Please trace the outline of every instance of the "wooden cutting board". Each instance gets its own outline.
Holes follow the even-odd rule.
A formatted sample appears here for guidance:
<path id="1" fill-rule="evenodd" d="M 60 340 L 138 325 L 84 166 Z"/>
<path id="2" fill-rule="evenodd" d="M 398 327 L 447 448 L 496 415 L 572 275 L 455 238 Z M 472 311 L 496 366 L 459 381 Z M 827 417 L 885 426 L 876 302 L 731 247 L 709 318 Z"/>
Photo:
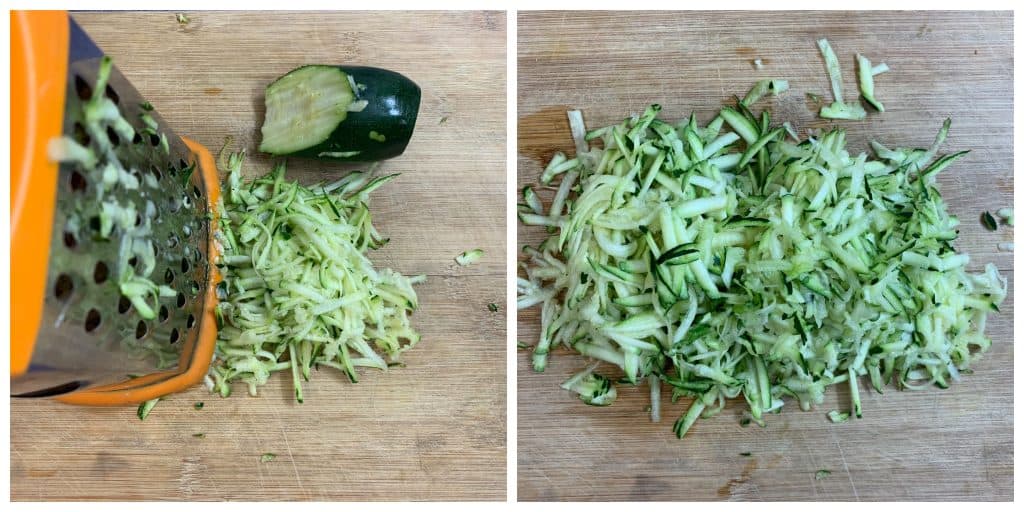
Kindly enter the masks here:
<path id="1" fill-rule="evenodd" d="M 735 94 L 742 96 L 757 78 L 789 79 L 792 90 L 778 99 L 764 100 L 778 120 L 789 119 L 798 130 L 828 125 L 814 117 L 804 93 L 815 92 L 831 100 L 827 76 L 814 40 L 827 36 L 841 60 L 848 97 L 855 97 L 854 53 L 860 52 L 893 70 L 876 78 L 876 94 L 888 110 L 860 122 L 844 122 L 851 151 L 865 151 L 871 137 L 892 145 L 928 147 L 945 116 L 953 116 L 952 130 L 943 151 L 972 148 L 973 152 L 939 177 L 940 185 L 953 213 L 963 221 L 957 247 L 970 253 L 972 269 L 993 261 L 1013 284 L 1012 254 L 996 252 L 997 243 L 1012 240 L 1013 229 L 986 232 L 978 220 L 982 211 L 1013 205 L 1012 105 L 1013 91 L 1012 13 L 852 13 L 720 12 L 714 13 L 520 12 L 518 16 L 518 186 L 536 183 L 543 164 L 556 151 L 574 152 L 565 115 L 566 107 L 581 108 L 589 127 L 609 125 L 656 102 L 663 106 L 663 117 L 675 121 L 693 112 L 705 123 Z M 676 440 L 670 427 L 690 401 L 665 405 L 660 425 L 647 420 L 648 390 L 619 387 L 619 399 L 609 408 L 588 407 L 557 385 L 586 364 L 580 356 L 557 353 L 543 375 L 532 372 L 526 351 L 518 356 L 518 497 L 524 500 L 861 500 L 946 499 L 1007 500 L 1013 498 L 1013 300 L 1008 298 L 999 314 L 990 316 L 988 329 L 994 345 L 972 374 L 946 391 L 862 393 L 864 418 L 837 426 L 826 419 L 828 410 L 850 408 L 847 390 L 830 390 L 824 403 L 810 413 L 788 404 L 783 414 L 767 418 L 767 428 L 738 426 L 743 403 L 732 402 L 718 417 L 699 421 L 684 440 Z M 535 343 L 539 321 L 536 308 L 519 315 L 518 339 Z M 519 227 L 517 246 L 539 242 L 542 230 Z M 828 469 L 832 476 L 816 481 L 815 472 Z M 765 68 L 756 71 L 751 60 L 759 58 Z"/>
<path id="2" fill-rule="evenodd" d="M 82 13 L 74 16 L 179 135 L 194 137 L 215 152 L 229 135 L 250 153 L 246 170 L 254 174 L 269 171 L 271 160 L 256 152 L 264 87 L 276 77 L 304 63 L 376 64 L 405 74 L 421 85 L 423 96 L 417 128 L 405 155 L 382 164 L 378 172 L 402 172 L 401 177 L 374 193 L 371 208 L 377 228 L 392 240 L 386 249 L 371 254 L 376 264 L 408 274 L 427 273 L 429 281 L 418 288 L 421 306 L 412 319 L 423 341 L 404 358 L 408 366 L 383 373 L 366 371 L 357 386 L 333 370 L 321 370 L 305 387 L 305 405 L 294 404 L 287 375 L 276 375 L 258 398 L 248 397 L 241 386 L 226 400 L 198 388 L 161 402 L 143 423 L 132 408 L 82 408 L 41 400 L 14 400 L 11 407 L 11 496 L 17 500 L 480 500 L 505 499 L 506 476 L 505 129 L 505 14 L 500 12 L 189 13 L 191 23 L 180 26 L 172 13 Z M 335 165 L 292 159 L 288 176 L 309 183 L 341 175 Z M 459 252 L 479 247 L 487 253 L 477 265 L 459 268 L 452 260 Z M 260 455 L 271 451 L 277 458 L 261 464 Z M 487 311 L 490 302 L 499 304 L 500 313 Z M 200 412 L 192 407 L 199 400 L 206 404 Z"/>

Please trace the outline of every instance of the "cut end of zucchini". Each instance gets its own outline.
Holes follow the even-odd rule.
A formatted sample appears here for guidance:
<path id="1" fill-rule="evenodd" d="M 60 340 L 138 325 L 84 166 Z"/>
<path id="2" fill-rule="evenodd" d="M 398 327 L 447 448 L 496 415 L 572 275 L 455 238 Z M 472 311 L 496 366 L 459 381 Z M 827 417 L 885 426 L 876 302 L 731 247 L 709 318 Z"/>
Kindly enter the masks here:
<path id="1" fill-rule="evenodd" d="M 262 136 L 261 151 L 277 155 L 286 154 L 312 147 L 327 140 L 340 123 L 344 121 L 355 98 L 347 74 L 335 66 L 312 65 L 299 68 L 283 76 L 267 87 L 265 100 L 266 117 L 261 130 Z"/>

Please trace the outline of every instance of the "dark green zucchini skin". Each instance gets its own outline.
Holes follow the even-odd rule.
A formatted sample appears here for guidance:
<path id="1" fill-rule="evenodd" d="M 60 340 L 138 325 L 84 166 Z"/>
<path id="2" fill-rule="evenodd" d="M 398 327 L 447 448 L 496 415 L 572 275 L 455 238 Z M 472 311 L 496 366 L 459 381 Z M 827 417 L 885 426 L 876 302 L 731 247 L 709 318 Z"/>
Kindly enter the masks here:
<path id="1" fill-rule="evenodd" d="M 414 82 L 400 73 L 375 67 L 336 66 L 366 88 L 355 91 L 357 100 L 368 100 L 367 106 L 360 112 L 349 112 L 347 116 L 324 142 L 302 150 L 277 156 L 294 156 L 354 162 L 378 161 L 399 156 L 404 152 L 412 136 L 418 115 L 422 89 Z M 337 153 L 359 151 L 357 155 L 342 157 L 323 156 L 323 153 Z M 384 136 L 386 141 L 381 142 L 370 137 L 371 131 Z"/>

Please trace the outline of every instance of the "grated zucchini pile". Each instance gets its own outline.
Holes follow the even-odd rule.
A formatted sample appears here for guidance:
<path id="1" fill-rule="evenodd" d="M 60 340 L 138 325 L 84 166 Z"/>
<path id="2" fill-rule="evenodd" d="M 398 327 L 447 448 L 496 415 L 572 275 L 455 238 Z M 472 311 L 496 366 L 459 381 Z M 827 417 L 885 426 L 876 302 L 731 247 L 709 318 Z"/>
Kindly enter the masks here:
<path id="1" fill-rule="evenodd" d="M 756 116 L 749 108 L 764 92 L 787 89 L 783 81 L 763 81 L 734 108 L 726 107 L 706 126 L 693 116 L 675 125 L 661 119 L 658 104 L 616 125 L 586 131 L 579 112 L 568 113 L 577 149 L 575 158 L 556 153 L 541 177 L 541 185 L 557 187 L 546 211 L 535 188 L 526 187 L 518 218 L 526 225 L 545 226 L 551 235 L 537 247 L 525 247 L 518 287 L 518 308 L 540 307 L 542 332 L 531 353 L 534 370 L 544 372 L 550 352 L 558 346 L 620 368 L 628 385 L 650 384 L 653 419 L 660 417 L 660 386 L 670 386 L 673 401 L 684 396 L 694 399 L 673 427 L 681 439 L 698 418 L 716 415 L 730 398 L 744 397 L 752 420 L 763 426 L 765 413 L 780 411 L 786 399 L 795 400 L 804 411 L 821 402 L 829 385 L 848 385 L 852 395 L 852 416 L 860 417 L 861 380 L 880 393 L 889 382 L 901 389 L 944 388 L 956 381 L 991 343 L 984 333 L 987 314 L 998 309 L 1006 294 L 1006 281 L 990 263 L 981 274 L 966 271 L 969 257 L 954 250 L 959 220 L 948 213 L 934 177 L 968 152 L 938 155 L 951 123 L 947 120 L 930 148 L 889 148 L 873 141 L 874 155 L 848 153 L 844 130 L 835 129 L 816 137 L 796 141 L 787 124 L 774 124 L 767 110 Z M 592 365 L 563 384 L 591 405 L 609 405 L 616 396 L 615 386 Z"/>
<path id="2" fill-rule="evenodd" d="M 357 367 L 384 369 L 399 364 L 398 356 L 419 342 L 419 335 L 410 325 L 409 316 L 417 307 L 417 297 L 412 285 L 423 282 L 426 276 L 406 277 L 390 269 L 375 269 L 365 253 L 387 243 L 373 226 L 368 206 L 370 193 L 399 175 L 373 177 L 367 172 L 354 172 L 333 183 L 307 187 L 285 180 L 285 163 L 279 163 L 269 175 L 247 182 L 241 177 L 244 152 L 221 156 L 221 166 L 228 172 L 221 207 L 221 229 L 216 238 L 223 248 L 220 266 L 224 279 L 218 289 L 220 303 L 216 312 L 219 330 L 215 359 L 206 380 L 207 386 L 224 396 L 230 395 L 232 382 L 243 381 L 253 396 L 274 371 L 290 370 L 297 401 L 303 402 L 301 381 L 309 379 L 312 367 L 326 366 L 341 370 L 353 383 L 358 381 Z"/>

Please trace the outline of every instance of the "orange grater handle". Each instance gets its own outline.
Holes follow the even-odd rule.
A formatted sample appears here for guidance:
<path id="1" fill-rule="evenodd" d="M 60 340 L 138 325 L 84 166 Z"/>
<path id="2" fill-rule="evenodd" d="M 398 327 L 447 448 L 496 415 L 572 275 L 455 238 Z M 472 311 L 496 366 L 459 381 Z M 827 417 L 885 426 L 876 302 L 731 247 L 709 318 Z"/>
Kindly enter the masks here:
<path id="1" fill-rule="evenodd" d="M 49 255 L 49 249 L 56 196 L 58 165 L 49 159 L 47 153 L 48 142 L 62 133 L 68 55 L 69 23 L 67 13 L 62 11 L 11 11 L 11 18 L 11 260 L 11 377 L 24 374 L 29 366 L 43 310 Z"/>

